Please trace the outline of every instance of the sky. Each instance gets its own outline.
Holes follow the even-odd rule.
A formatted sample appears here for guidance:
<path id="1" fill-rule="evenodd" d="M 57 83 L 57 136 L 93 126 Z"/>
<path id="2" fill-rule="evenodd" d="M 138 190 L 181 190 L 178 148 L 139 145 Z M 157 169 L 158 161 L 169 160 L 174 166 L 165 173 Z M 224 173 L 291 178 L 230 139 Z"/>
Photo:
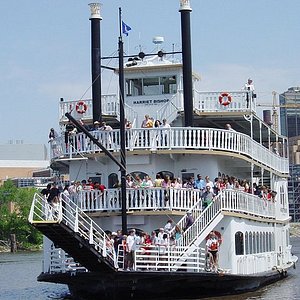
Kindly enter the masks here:
<path id="1" fill-rule="evenodd" d="M 21 140 L 25 143 L 42 143 L 47 144 L 50 127 L 58 128 L 58 115 L 59 99 L 71 100 L 91 98 L 90 35 L 90 11 L 87 0 L 0 0 L 0 92 L 1 96 L 0 121 L 0 144 L 6 144 L 11 140 Z M 193 69 L 202 77 L 196 89 L 204 91 L 240 90 L 249 77 L 253 79 L 259 99 L 262 103 L 272 103 L 272 90 L 281 93 L 293 86 L 300 86 L 300 70 L 299 66 L 300 44 L 299 34 L 300 26 L 300 0 L 191 0 L 192 11 L 191 15 L 192 59 Z M 157 49 L 152 42 L 153 36 L 163 36 L 165 41 L 162 47 L 164 51 L 181 50 L 181 41 L 179 0 L 102 0 L 101 14 L 103 18 L 101 22 L 101 51 L 103 56 L 116 55 L 118 38 L 118 11 L 121 6 L 123 19 L 132 29 L 128 37 L 124 37 L 124 49 L 127 54 L 137 54 L 141 49 L 148 54 Z M 102 93 L 116 93 L 115 87 L 116 77 L 111 71 L 104 71 L 102 77 Z"/>

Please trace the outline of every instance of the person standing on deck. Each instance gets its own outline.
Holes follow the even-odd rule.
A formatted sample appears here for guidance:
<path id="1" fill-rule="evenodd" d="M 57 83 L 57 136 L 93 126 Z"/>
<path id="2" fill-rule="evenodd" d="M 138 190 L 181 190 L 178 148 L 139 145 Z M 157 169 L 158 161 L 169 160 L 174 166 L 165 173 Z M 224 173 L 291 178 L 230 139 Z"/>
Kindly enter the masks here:
<path id="1" fill-rule="evenodd" d="M 127 264 L 127 271 L 129 271 L 133 270 L 134 260 L 134 251 L 136 250 L 137 244 L 137 238 L 135 229 L 131 229 L 129 232 L 129 234 L 126 239 L 126 253 L 125 257 Z"/>
<path id="2" fill-rule="evenodd" d="M 194 223 L 194 219 L 191 212 L 189 211 L 188 210 L 185 220 L 184 232 L 185 231 Z"/>
<path id="3" fill-rule="evenodd" d="M 207 271 L 211 271 L 216 272 L 218 271 L 218 253 L 220 244 L 216 235 L 213 231 L 209 234 L 209 238 L 207 239 L 206 246 L 207 256 L 209 260 L 210 268 L 207 268 Z"/>
<path id="4" fill-rule="evenodd" d="M 194 187 L 195 189 L 199 189 L 200 191 L 200 195 L 201 197 L 205 189 L 206 184 L 204 178 L 203 180 L 201 174 L 198 174 L 197 177 L 196 181 L 195 179 Z"/>
<path id="5" fill-rule="evenodd" d="M 246 99 L 247 108 L 249 108 L 249 103 L 251 100 L 252 102 L 255 97 L 256 99 L 256 94 L 254 94 L 254 87 L 252 79 L 249 78 L 247 82 L 244 87 L 244 90 L 247 91 L 246 98 Z"/>
<path id="6" fill-rule="evenodd" d="M 203 208 L 205 209 L 207 207 L 213 202 L 215 195 L 211 187 L 209 186 L 211 185 L 207 185 L 206 188 L 206 189 L 202 196 L 203 198 Z"/>

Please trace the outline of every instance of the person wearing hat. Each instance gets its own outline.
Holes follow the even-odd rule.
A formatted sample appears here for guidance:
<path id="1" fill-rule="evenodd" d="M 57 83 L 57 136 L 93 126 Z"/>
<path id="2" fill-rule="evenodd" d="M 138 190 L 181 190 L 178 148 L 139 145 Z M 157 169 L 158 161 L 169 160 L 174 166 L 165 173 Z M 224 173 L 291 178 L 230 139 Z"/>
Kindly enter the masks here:
<path id="1" fill-rule="evenodd" d="M 93 123 L 94 127 L 93 130 L 99 130 L 100 128 L 100 122 L 96 121 Z"/>

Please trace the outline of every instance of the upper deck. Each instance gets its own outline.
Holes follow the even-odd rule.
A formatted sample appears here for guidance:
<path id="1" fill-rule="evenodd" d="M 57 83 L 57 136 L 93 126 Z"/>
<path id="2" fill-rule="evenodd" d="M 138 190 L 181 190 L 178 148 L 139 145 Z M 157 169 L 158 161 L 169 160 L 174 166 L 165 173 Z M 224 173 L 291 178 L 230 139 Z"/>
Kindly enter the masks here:
<path id="1" fill-rule="evenodd" d="M 182 74 L 182 65 L 175 61 L 170 61 L 163 57 L 154 56 L 143 60 L 132 60 L 125 64 L 124 71 L 126 96 L 125 97 L 125 119 L 131 122 L 132 128 L 126 130 L 125 143 L 128 154 L 152 154 L 159 151 L 163 154 L 177 153 L 206 154 L 233 156 L 256 165 L 271 172 L 286 176 L 288 172 L 288 162 L 287 139 L 276 132 L 258 116 L 256 100 L 251 91 L 245 90 L 201 92 L 194 87 L 199 78 L 197 74 L 193 74 L 193 127 L 184 128 L 184 104 Z M 64 126 L 69 122 L 65 115 L 68 111 L 76 120 L 82 119 L 90 129 L 92 134 L 96 138 L 109 150 L 119 156 L 120 150 L 120 106 L 118 97 L 115 93 L 108 95 L 102 95 L 102 119 L 114 129 L 108 133 L 100 130 L 94 130 L 92 103 L 91 99 L 84 100 L 60 101 L 59 117 L 61 128 L 61 135 L 54 140 L 51 145 L 51 156 L 52 162 L 63 159 L 67 165 L 73 158 L 91 157 L 98 157 L 102 155 L 102 150 L 80 132 L 66 139 Z M 172 127 L 167 129 L 157 128 L 141 128 L 142 122 L 146 113 L 155 120 L 166 120 Z M 234 131 L 225 130 L 225 124 L 230 123 Z"/>

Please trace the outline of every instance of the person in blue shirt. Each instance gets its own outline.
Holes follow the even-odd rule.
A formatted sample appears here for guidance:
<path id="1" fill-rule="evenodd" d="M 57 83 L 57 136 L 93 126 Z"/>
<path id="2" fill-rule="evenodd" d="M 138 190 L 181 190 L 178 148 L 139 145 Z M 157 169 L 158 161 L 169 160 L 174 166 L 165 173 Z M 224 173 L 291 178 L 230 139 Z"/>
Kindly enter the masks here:
<path id="1" fill-rule="evenodd" d="M 201 178 L 203 177 L 199 174 L 198 173 L 197 178 L 194 183 L 194 187 L 195 189 L 199 189 L 201 192 L 201 196 L 202 194 L 205 189 L 206 183 L 204 179 Z"/>

